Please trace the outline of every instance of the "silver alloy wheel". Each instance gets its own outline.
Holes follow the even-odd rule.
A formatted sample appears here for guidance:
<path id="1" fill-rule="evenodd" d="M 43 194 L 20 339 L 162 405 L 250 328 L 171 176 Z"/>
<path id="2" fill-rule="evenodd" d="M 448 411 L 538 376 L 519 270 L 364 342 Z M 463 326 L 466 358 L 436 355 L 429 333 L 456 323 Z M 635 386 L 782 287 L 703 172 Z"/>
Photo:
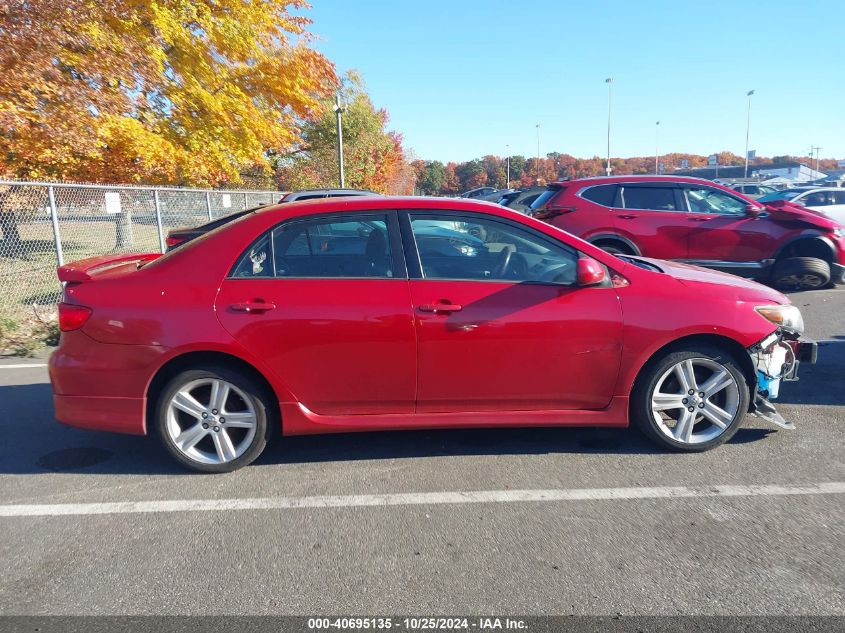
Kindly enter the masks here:
<path id="1" fill-rule="evenodd" d="M 716 361 L 705 358 L 694 358 L 680 361 L 665 371 L 658 380 L 651 397 L 652 416 L 659 430 L 672 440 L 685 444 L 693 444 L 707 442 L 721 435 L 735 419 L 738 413 L 740 398 L 738 385 L 734 377 L 726 367 Z"/>
<path id="2" fill-rule="evenodd" d="M 186 383 L 173 396 L 167 404 L 166 415 L 166 426 L 167 432 L 175 447 L 189 459 L 206 464 L 220 464 L 230 462 L 242 455 L 253 443 L 257 426 L 256 412 L 248 397 L 233 384 L 218 378 L 204 378 Z"/>
<path id="3" fill-rule="evenodd" d="M 814 274 L 803 274 L 801 275 L 790 275 L 783 277 L 778 280 L 778 284 L 799 288 L 816 288 L 822 286 L 824 282 L 823 278 Z"/>

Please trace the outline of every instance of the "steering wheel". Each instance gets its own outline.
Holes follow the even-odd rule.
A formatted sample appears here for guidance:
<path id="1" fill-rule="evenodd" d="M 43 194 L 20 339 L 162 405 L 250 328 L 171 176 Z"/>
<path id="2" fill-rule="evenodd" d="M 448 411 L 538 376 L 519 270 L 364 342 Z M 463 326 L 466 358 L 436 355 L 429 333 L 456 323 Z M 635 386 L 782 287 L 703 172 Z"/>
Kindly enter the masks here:
<path id="1" fill-rule="evenodd" d="M 515 247 L 509 245 L 502 248 L 499 252 L 496 265 L 493 270 L 493 277 L 498 278 L 505 278 L 507 272 L 511 264 L 512 254 L 516 251 Z"/>
<path id="2" fill-rule="evenodd" d="M 499 253 L 497 264 L 493 272 L 493 277 L 501 279 L 509 278 L 520 279 L 525 277 L 528 271 L 528 266 L 525 260 L 516 250 L 514 246 L 510 245 L 504 247 Z"/>

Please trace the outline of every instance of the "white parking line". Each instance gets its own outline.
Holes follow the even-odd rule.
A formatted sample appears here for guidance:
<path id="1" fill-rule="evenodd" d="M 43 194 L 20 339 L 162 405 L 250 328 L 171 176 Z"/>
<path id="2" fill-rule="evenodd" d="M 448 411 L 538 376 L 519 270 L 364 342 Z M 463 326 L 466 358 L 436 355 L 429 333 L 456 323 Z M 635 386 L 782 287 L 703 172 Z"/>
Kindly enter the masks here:
<path id="1" fill-rule="evenodd" d="M 14 364 L 0 365 L 0 369 L 7 369 L 28 368 L 36 368 L 47 367 L 47 363 L 42 363 L 40 364 Z"/>
<path id="2" fill-rule="evenodd" d="M 687 487 L 663 487 L 484 491 L 383 494 L 367 495 L 256 498 L 234 499 L 177 500 L 38 505 L 0 505 L 0 517 L 107 515 L 116 514 L 300 509 L 305 508 L 341 508 L 482 503 L 552 502 L 567 501 L 608 501 L 721 497 L 755 497 L 845 494 L 845 482 L 827 482 L 804 485 L 719 485 L 699 488 Z"/>

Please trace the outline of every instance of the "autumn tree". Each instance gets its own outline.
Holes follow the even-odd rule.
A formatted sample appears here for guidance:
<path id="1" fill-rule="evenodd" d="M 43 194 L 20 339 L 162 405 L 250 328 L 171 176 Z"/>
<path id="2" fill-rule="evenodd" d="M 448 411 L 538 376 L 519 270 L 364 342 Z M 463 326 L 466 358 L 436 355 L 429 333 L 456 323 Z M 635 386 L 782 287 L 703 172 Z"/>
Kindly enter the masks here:
<path id="1" fill-rule="evenodd" d="M 420 192 L 424 195 L 437 195 L 443 192 L 446 179 L 446 166 L 440 161 L 421 161 L 415 161 L 414 165 L 417 175 L 417 186 Z"/>
<path id="2" fill-rule="evenodd" d="M 356 74 L 347 75 L 341 90 L 344 111 L 342 115 L 345 185 L 352 188 L 370 189 L 383 193 L 411 193 L 414 187 L 415 171 L 405 158 L 401 135 L 387 130 L 388 115 L 386 110 L 375 108 Z M 337 135 L 335 114 L 331 106 L 335 101 L 329 98 L 324 105 L 322 116 L 304 125 L 302 140 L 292 151 L 278 160 L 278 176 L 280 186 L 287 189 L 300 189 L 338 186 Z"/>
<path id="3" fill-rule="evenodd" d="M 308 5 L 298 0 L 265 0 L 259 3 L 230 0 L 28 0 L 0 3 L 0 35 L 5 43 L 0 50 L 0 172 L 19 178 L 57 178 L 101 181 L 207 185 L 240 181 L 240 171 L 258 166 L 270 174 L 269 154 L 287 151 L 298 141 L 301 121 L 316 113 L 336 82 L 333 65 L 309 46 L 308 20 L 290 12 Z"/>
<path id="4" fill-rule="evenodd" d="M 482 160 L 478 159 L 459 164 L 456 168 L 456 173 L 459 180 L 460 191 L 465 191 L 480 187 L 487 184 L 487 174 Z"/>
<path id="5" fill-rule="evenodd" d="M 457 172 L 457 163 L 453 162 L 446 163 L 444 180 L 441 192 L 444 195 L 452 196 L 460 193 L 461 189 L 460 179 Z"/>
<path id="6" fill-rule="evenodd" d="M 298 140 L 302 122 L 316 113 L 336 82 L 333 64 L 309 47 L 308 20 L 291 12 L 308 6 L 300 0 L 190 0 L 28 0 L 0 3 L 0 172 L 5 177 L 209 186 L 240 182 L 242 171 L 263 172 L 269 184 L 272 156 L 289 150 Z"/>

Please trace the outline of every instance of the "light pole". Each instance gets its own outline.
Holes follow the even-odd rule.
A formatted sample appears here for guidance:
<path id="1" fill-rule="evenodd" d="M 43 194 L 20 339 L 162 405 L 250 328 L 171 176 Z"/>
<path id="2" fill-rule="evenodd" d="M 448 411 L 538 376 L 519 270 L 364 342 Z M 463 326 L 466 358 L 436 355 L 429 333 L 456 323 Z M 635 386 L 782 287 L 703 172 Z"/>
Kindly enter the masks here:
<path id="1" fill-rule="evenodd" d="M 506 177 L 506 188 L 510 190 L 510 160 L 509 143 L 506 147 L 506 172 L 507 176 Z"/>
<path id="2" fill-rule="evenodd" d="M 540 123 L 536 124 L 537 134 L 537 158 L 536 179 L 536 184 L 540 185 L 539 184 L 540 180 Z"/>
<path id="3" fill-rule="evenodd" d="M 812 160 L 813 152 L 815 152 L 815 156 L 816 164 L 815 171 L 818 172 L 820 163 L 819 160 L 819 152 L 822 147 L 815 146 L 811 146 L 810 150 L 811 148 L 810 156 Z"/>
<path id="4" fill-rule="evenodd" d="M 659 156 L 659 151 L 658 153 L 659 145 L 659 129 L 660 121 L 656 121 L 655 134 L 655 174 L 659 174 L 659 162 L 658 164 Z"/>
<path id="5" fill-rule="evenodd" d="M 338 157 L 339 179 L 339 187 L 344 189 L 345 185 L 344 171 L 343 154 L 342 114 L 345 110 L 341 104 L 339 91 L 336 95 L 336 103 L 333 109 L 336 114 L 337 137 L 338 141 L 337 147 Z"/>
<path id="6" fill-rule="evenodd" d="M 747 121 L 746 141 L 745 148 L 745 164 L 744 177 L 748 178 L 749 152 L 750 120 L 751 104 L 751 97 L 754 93 L 753 89 L 747 93 L 748 100 Z"/>
<path id="7" fill-rule="evenodd" d="M 610 153 L 611 122 L 611 91 L 613 79 L 607 77 L 606 82 L 608 86 L 608 108 L 607 131 L 607 152 L 606 175 L 610 176 L 611 172 Z"/>

